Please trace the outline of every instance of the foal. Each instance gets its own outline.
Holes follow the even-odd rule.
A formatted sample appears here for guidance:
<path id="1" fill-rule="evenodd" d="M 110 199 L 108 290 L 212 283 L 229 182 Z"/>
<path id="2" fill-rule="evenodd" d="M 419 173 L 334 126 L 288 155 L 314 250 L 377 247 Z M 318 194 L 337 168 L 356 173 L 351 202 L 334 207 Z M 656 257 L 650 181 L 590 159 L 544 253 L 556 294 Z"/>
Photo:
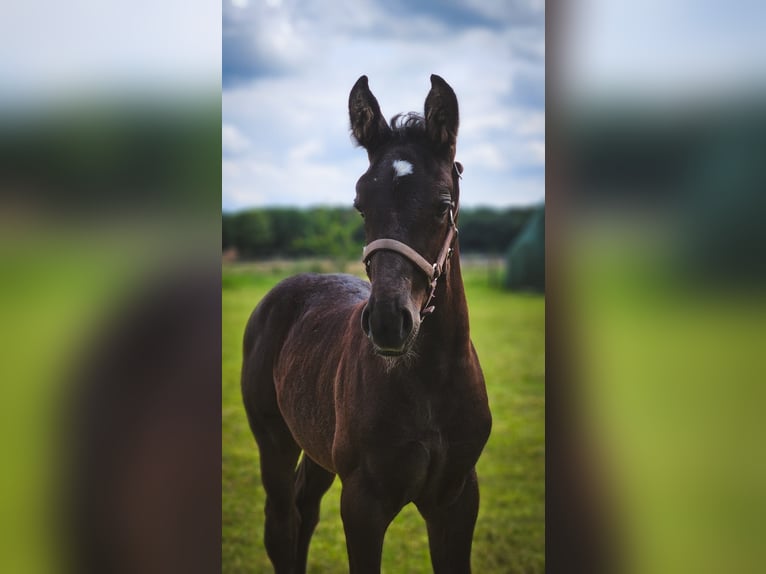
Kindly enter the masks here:
<path id="1" fill-rule="evenodd" d="M 346 275 L 297 275 L 278 284 L 255 309 L 245 329 L 242 391 L 249 422 L 260 451 L 261 475 L 266 494 L 265 547 L 277 573 L 305 573 L 309 542 L 318 520 L 320 500 L 338 474 L 342 482 L 341 509 L 351 574 L 380 571 L 383 540 L 387 527 L 404 506 L 412 501 L 426 521 L 433 569 L 436 573 L 470 572 L 470 553 L 479 500 L 475 464 L 489 436 L 491 422 L 483 376 L 469 333 L 468 311 L 462 282 L 456 237 L 461 165 L 455 162 L 458 110 L 456 94 L 442 78 L 433 74 L 423 117 L 411 114 L 386 122 L 364 75 L 353 86 L 348 102 L 353 137 L 368 152 L 369 168 L 357 182 L 355 206 L 365 219 L 366 242 L 364 260 L 371 283 Z"/>

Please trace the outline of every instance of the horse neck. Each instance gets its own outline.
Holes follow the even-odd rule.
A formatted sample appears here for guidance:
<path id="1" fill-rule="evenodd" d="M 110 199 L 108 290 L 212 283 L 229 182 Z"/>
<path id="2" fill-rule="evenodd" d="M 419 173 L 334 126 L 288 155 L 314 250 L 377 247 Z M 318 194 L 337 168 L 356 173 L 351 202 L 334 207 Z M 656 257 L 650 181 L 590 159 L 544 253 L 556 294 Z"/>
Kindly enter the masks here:
<path id="1" fill-rule="evenodd" d="M 448 263 L 448 271 L 438 282 L 434 300 L 435 308 L 434 312 L 423 319 L 421 329 L 432 347 L 446 353 L 450 354 L 463 349 L 467 349 L 470 341 L 468 311 L 461 271 L 460 262 L 459 247 L 456 240 L 453 254 Z"/>

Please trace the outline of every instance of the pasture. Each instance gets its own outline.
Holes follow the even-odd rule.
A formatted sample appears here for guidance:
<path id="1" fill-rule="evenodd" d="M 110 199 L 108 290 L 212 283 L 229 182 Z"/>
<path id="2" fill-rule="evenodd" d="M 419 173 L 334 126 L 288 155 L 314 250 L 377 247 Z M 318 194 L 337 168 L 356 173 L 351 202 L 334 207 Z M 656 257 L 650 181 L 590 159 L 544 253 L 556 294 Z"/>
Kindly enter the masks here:
<path id="1" fill-rule="evenodd" d="M 477 466 L 481 493 L 481 504 L 474 539 L 472 561 L 474 572 L 489 573 L 544 572 L 544 298 L 538 295 L 510 294 L 490 285 L 486 266 L 462 265 L 471 319 L 471 333 L 483 367 L 493 418 L 492 434 Z M 222 536 L 223 572 L 227 574 L 273 572 L 263 546 L 263 517 L 264 495 L 259 476 L 258 451 L 247 424 L 239 387 L 242 335 L 249 314 L 264 294 L 282 278 L 303 270 L 324 271 L 319 262 L 296 264 L 225 264 L 222 271 Z M 431 572 L 425 523 L 411 504 L 396 517 L 386 536 L 383 557 L 383 572 L 396 573 Z M 321 518 L 311 544 L 308 568 L 309 572 L 337 573 L 348 572 L 345 542 L 339 508 L 340 483 L 338 478 L 322 501 Z M 362 273 L 362 265 L 356 262 L 349 271 Z"/>

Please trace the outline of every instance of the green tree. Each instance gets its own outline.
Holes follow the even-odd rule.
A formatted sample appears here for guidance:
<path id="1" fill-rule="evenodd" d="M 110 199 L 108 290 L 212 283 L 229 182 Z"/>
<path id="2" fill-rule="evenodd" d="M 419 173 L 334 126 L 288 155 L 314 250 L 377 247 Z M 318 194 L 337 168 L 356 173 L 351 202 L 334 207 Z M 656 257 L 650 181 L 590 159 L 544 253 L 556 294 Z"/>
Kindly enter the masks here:
<path id="1" fill-rule="evenodd" d="M 271 227 L 269 219 L 262 209 L 253 209 L 237 213 L 235 217 L 234 231 L 235 243 L 242 256 L 247 257 L 261 257 L 270 255 L 270 248 L 273 241 Z"/>

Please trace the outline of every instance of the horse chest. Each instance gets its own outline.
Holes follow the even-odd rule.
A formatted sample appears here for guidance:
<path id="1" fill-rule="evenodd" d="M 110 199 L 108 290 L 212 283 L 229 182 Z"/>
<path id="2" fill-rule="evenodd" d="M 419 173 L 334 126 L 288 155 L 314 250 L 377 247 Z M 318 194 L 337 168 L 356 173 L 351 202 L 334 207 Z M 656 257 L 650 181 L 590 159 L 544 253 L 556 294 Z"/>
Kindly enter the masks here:
<path id="1" fill-rule="evenodd" d="M 447 417 L 436 417 L 425 427 L 418 440 L 419 444 L 427 454 L 429 462 L 426 489 L 439 489 L 453 482 L 467 473 L 475 464 L 486 440 L 482 433 L 472 431 L 469 419 L 465 426 L 455 423 L 461 420 L 465 420 L 462 413 L 452 413 Z"/>
<path id="2" fill-rule="evenodd" d="M 394 492 L 399 502 L 422 501 L 427 504 L 453 499 L 461 491 L 465 478 L 474 466 L 486 440 L 486 431 L 474 427 L 469 420 L 470 413 L 462 409 L 446 408 L 441 401 L 421 397 L 418 402 L 403 405 L 395 414 L 390 413 L 371 424 L 354 426 L 355 438 L 353 450 L 357 454 L 359 463 L 370 482 L 376 484 L 381 492 Z"/>

